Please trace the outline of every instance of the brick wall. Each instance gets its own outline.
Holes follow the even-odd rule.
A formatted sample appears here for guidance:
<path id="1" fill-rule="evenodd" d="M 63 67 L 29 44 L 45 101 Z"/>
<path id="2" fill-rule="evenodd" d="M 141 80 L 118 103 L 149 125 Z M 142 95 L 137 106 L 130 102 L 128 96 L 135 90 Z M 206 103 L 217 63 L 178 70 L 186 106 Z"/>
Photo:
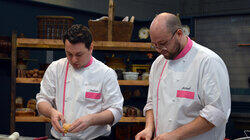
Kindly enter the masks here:
<path id="1" fill-rule="evenodd" d="M 211 49 L 217 53 L 223 59 L 227 66 L 229 72 L 231 88 L 249 88 L 248 78 L 250 77 L 250 46 L 246 47 L 240 47 L 236 44 L 250 44 L 250 15 L 237 15 L 233 16 L 227 16 L 209 17 L 197 18 L 195 21 L 195 41 Z"/>

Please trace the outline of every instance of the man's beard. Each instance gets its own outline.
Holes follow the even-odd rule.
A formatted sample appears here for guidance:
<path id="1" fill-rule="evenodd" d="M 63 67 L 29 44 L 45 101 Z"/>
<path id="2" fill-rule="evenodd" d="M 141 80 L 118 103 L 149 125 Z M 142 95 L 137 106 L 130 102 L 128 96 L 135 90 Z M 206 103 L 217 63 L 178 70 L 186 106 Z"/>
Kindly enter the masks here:
<path id="1" fill-rule="evenodd" d="M 174 59 L 182 50 L 181 51 L 181 46 L 179 42 L 177 41 L 176 40 L 174 45 L 175 47 L 175 51 L 172 53 L 168 52 L 169 55 L 168 56 L 164 55 L 165 58 L 169 60 L 174 60 Z"/>

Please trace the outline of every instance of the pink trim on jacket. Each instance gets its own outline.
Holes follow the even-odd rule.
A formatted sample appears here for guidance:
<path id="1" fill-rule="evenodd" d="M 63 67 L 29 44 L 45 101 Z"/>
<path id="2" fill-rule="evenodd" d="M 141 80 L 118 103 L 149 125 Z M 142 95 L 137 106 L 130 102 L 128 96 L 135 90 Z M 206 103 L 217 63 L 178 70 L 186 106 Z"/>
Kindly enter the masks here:
<path id="1" fill-rule="evenodd" d="M 64 84 L 63 97 L 63 108 L 62 113 L 64 116 L 65 104 L 65 99 L 66 85 L 67 77 L 69 65 L 69 60 L 67 63 L 65 77 Z"/>
<path id="2" fill-rule="evenodd" d="M 87 63 L 88 64 L 83 67 L 85 68 L 91 65 L 93 61 L 93 57 L 91 56 L 90 61 Z"/>
<path id="3" fill-rule="evenodd" d="M 189 52 L 192 47 L 193 43 L 191 39 L 188 37 L 187 36 L 188 40 L 188 43 L 187 44 L 183 49 L 174 59 L 175 60 L 179 59 L 183 57 Z"/>
<path id="4" fill-rule="evenodd" d="M 157 100 L 156 113 L 156 120 L 155 133 L 155 138 L 157 136 L 157 132 L 158 122 L 158 105 L 159 95 L 158 97 L 160 83 L 162 76 L 164 70 L 167 63 L 167 59 L 164 65 L 163 69 L 160 76 L 157 88 Z"/>

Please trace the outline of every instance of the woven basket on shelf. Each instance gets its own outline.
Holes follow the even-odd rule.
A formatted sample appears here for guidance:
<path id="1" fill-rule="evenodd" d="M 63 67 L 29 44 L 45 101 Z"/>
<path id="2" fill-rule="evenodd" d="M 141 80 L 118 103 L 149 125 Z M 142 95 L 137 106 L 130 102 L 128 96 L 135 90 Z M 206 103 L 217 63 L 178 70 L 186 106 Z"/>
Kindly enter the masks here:
<path id="1" fill-rule="evenodd" d="M 67 29 L 73 25 L 74 19 L 73 17 L 67 16 L 37 16 L 38 26 L 38 38 L 47 39 L 61 39 L 63 34 Z"/>
<path id="2" fill-rule="evenodd" d="M 113 28 L 112 37 L 113 35 L 112 41 L 114 41 L 129 42 L 131 39 L 131 37 L 133 29 L 133 24 L 132 22 L 118 21 L 112 21 L 113 23 Z M 89 28 L 93 35 L 93 40 L 96 41 L 107 41 L 108 39 L 108 20 L 103 20 L 97 21 L 89 20 L 88 23 Z"/>

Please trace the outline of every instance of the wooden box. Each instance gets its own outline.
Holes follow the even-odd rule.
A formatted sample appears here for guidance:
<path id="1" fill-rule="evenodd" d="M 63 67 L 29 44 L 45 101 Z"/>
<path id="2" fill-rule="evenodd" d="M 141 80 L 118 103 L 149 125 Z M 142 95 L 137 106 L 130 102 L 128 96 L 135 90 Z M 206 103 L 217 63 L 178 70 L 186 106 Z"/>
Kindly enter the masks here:
<path id="1" fill-rule="evenodd" d="M 120 21 L 112 21 L 113 23 L 112 29 L 113 27 L 112 34 L 112 41 L 129 42 L 131 39 L 132 34 L 133 30 L 133 24 L 132 22 Z M 89 20 L 88 23 L 89 28 L 92 33 L 94 42 L 95 41 L 107 41 L 108 39 L 108 20 L 103 20 L 97 21 Z"/>
<path id="2" fill-rule="evenodd" d="M 0 36 L 0 58 L 8 58 L 11 51 L 11 37 L 5 36 Z"/>
<path id="3" fill-rule="evenodd" d="M 73 25 L 74 19 L 73 17 L 67 16 L 37 16 L 38 26 L 38 38 L 47 39 L 61 39 L 65 31 Z"/>

